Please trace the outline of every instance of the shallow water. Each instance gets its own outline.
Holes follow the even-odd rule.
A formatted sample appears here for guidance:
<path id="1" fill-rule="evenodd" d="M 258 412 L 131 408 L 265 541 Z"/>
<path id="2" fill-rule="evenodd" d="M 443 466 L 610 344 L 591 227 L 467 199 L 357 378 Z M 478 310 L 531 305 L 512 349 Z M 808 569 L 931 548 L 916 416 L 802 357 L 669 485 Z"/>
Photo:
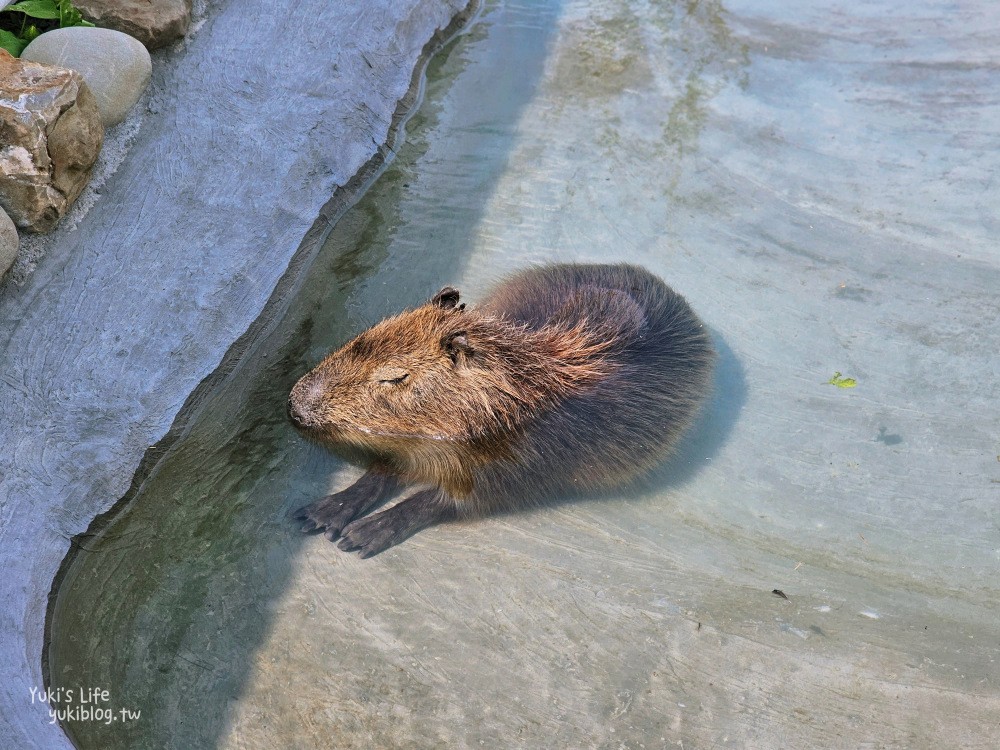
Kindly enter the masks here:
<path id="1" fill-rule="evenodd" d="M 994 181 L 1000 167 L 1000 33 L 987 3 L 792 7 L 758 2 L 602 2 L 489 3 L 477 25 L 431 62 L 425 99 L 392 166 L 339 222 L 276 329 L 194 406 L 197 416 L 122 511 L 76 556 L 61 588 L 51 624 L 50 674 L 53 687 L 105 686 L 113 709 L 142 710 L 139 720 L 68 725 L 81 747 L 488 746 L 658 746 L 989 747 L 1000 716 L 998 622 L 1000 443 L 997 432 L 1000 260 Z M 371 560 L 361 561 L 318 537 L 300 536 L 285 514 L 360 474 L 300 438 L 284 420 L 284 401 L 291 384 L 322 355 L 363 327 L 452 283 L 472 302 L 506 272 L 537 261 L 641 262 L 685 295 L 713 331 L 722 354 L 713 402 L 676 457 L 636 490 L 520 515 L 432 529 Z M 828 383 L 837 371 L 858 381 L 850 390 Z"/>

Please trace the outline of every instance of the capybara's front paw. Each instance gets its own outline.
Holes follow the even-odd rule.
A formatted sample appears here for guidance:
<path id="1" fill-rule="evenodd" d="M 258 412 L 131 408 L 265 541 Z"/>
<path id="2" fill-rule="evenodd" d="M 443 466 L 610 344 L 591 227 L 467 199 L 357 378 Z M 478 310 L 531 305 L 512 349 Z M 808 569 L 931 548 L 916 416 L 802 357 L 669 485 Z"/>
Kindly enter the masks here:
<path id="1" fill-rule="evenodd" d="M 405 526 L 398 523 L 399 519 L 389 512 L 381 512 L 356 520 L 343 528 L 342 537 L 338 544 L 339 549 L 346 551 L 358 551 L 361 558 L 367 558 L 380 553 L 404 540 L 409 535 Z"/>
<path id="2" fill-rule="evenodd" d="M 344 528 L 338 547 L 345 551 L 359 551 L 360 557 L 365 558 L 375 555 L 403 541 L 418 531 L 430 525 L 456 518 L 455 503 L 438 489 L 427 489 L 419 492 L 383 511 L 354 521 Z"/>
<path id="3" fill-rule="evenodd" d="M 294 519 L 302 523 L 301 530 L 306 533 L 322 531 L 327 539 L 334 541 L 340 536 L 342 531 L 359 513 L 358 503 L 354 502 L 342 492 L 327 497 L 298 509 L 293 515 Z"/>
<path id="4" fill-rule="evenodd" d="M 369 470 L 363 477 L 346 489 L 298 509 L 291 517 L 302 523 L 302 532 L 323 531 L 327 539 L 334 541 L 340 536 L 345 526 L 388 497 L 398 485 L 396 478 L 389 474 L 376 470 Z"/>

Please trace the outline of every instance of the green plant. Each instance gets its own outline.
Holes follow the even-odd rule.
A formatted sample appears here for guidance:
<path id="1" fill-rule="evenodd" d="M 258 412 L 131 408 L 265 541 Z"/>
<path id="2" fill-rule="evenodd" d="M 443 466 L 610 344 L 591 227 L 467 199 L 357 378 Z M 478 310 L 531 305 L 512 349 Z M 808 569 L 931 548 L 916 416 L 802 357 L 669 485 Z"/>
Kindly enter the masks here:
<path id="1" fill-rule="evenodd" d="M 21 0 L 0 10 L 0 47 L 17 57 L 30 42 L 40 34 L 51 29 L 75 26 L 92 26 L 68 0 Z M 20 14 L 19 23 L 15 14 Z"/>

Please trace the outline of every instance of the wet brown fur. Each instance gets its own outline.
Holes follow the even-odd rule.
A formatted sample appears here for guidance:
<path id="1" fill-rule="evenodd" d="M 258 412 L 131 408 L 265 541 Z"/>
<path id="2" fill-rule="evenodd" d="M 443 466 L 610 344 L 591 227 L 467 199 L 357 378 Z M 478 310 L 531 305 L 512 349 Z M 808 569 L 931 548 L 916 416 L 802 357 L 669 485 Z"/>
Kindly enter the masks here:
<path id="1" fill-rule="evenodd" d="M 429 484 L 440 489 L 438 501 L 463 516 L 514 508 L 563 493 L 616 484 L 642 473 L 661 461 L 693 417 L 708 391 L 714 354 L 706 330 L 685 301 L 649 272 L 635 266 L 559 265 L 527 270 L 502 283 L 475 309 L 458 304 L 458 291 L 447 287 L 426 304 L 378 323 L 333 353 L 299 381 L 289 397 L 289 412 L 297 426 L 310 436 L 405 483 Z"/>

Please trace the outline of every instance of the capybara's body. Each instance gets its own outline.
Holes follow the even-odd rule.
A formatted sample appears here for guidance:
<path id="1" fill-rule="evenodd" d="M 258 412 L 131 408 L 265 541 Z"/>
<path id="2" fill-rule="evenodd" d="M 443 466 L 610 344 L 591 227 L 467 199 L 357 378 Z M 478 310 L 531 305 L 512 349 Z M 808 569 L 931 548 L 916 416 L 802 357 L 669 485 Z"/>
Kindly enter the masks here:
<path id="1" fill-rule="evenodd" d="M 370 472 L 353 487 L 300 510 L 306 529 L 323 529 L 345 549 L 359 548 L 364 556 L 377 553 L 427 525 L 453 517 L 521 507 L 571 493 L 623 483 L 662 462 L 709 393 L 714 352 L 707 331 L 683 298 L 646 270 L 631 265 L 555 265 L 528 270 L 504 281 L 476 308 L 458 304 L 458 291 L 445 287 L 427 304 L 379 323 L 329 356 L 296 384 L 289 398 L 289 414 L 299 429 L 369 466 Z M 388 510 L 350 523 L 403 482 L 430 486 Z"/>

